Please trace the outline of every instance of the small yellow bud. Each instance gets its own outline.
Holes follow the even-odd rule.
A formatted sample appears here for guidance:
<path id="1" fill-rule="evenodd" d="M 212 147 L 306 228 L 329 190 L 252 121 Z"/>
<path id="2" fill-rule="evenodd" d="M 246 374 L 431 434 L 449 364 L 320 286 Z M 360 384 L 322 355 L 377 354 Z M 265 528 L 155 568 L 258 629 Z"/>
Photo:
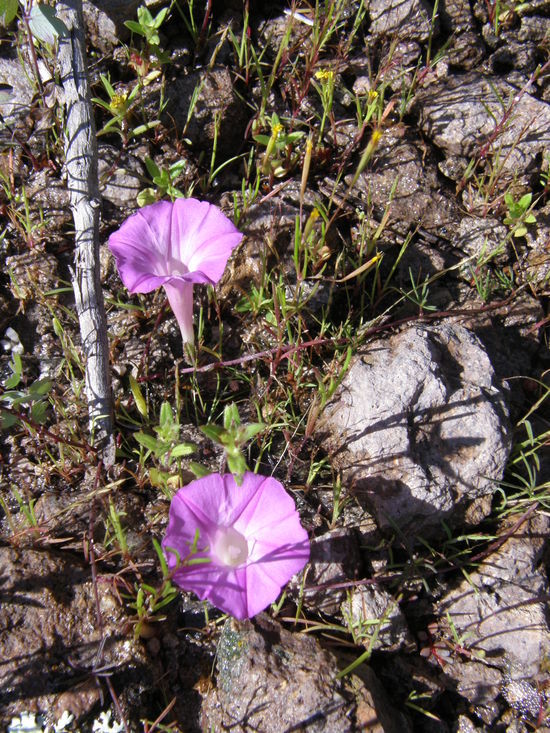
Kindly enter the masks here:
<path id="1" fill-rule="evenodd" d="M 372 145 L 373 148 L 376 147 L 383 135 L 382 131 L 380 129 L 376 129 L 373 133 L 370 140 L 369 145 Z"/>
<path id="2" fill-rule="evenodd" d="M 315 73 L 315 78 L 321 81 L 330 81 L 332 80 L 334 76 L 334 72 L 330 70 L 322 69 Z"/>
<path id="3" fill-rule="evenodd" d="M 115 113 L 119 113 L 123 111 L 126 107 L 127 95 L 126 93 L 115 93 L 110 101 L 110 105 L 112 109 Z"/>

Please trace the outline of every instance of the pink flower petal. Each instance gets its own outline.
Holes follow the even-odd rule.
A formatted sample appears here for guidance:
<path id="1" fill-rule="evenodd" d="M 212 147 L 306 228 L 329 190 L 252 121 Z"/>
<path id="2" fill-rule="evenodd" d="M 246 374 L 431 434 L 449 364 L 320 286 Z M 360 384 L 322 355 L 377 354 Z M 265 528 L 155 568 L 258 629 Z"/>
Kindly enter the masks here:
<path id="1" fill-rule="evenodd" d="M 164 284 L 167 274 L 167 251 L 169 247 L 172 212 L 172 203 L 165 201 L 161 201 L 138 211 L 129 217 L 118 230 L 109 237 L 109 246 L 114 255 L 121 278 L 126 288 L 131 292 L 148 292 Z"/>
<path id="2" fill-rule="evenodd" d="M 194 199 L 177 199 L 174 203 L 171 232 L 172 258 L 186 265 L 188 273 L 201 273 L 212 283 L 218 282 L 222 275 L 231 252 L 240 242 L 243 236 L 226 216 L 216 206 Z"/>
<path id="3" fill-rule="evenodd" d="M 210 563 L 180 566 L 174 574 L 174 581 L 184 589 L 194 591 L 201 598 L 206 598 L 219 608 L 239 618 L 247 618 L 257 613 L 276 600 L 282 588 L 292 576 L 299 572 L 309 559 L 309 544 L 306 531 L 302 528 L 293 501 L 278 480 L 246 472 L 241 486 L 237 485 L 232 475 L 211 475 L 195 481 L 178 491 L 172 500 L 169 523 L 163 545 L 170 567 L 175 569 L 176 559 L 170 548 L 176 549 L 183 561 L 186 557 L 198 529 L 200 538 L 198 544 L 201 555 L 210 558 Z"/>
<path id="4" fill-rule="evenodd" d="M 262 533 L 268 525 L 271 533 L 277 524 L 282 524 L 289 516 L 296 516 L 295 504 L 291 497 L 285 492 L 280 491 L 281 484 L 271 477 L 260 476 L 249 472 L 244 475 L 242 488 L 251 492 L 250 499 L 243 508 L 242 512 L 239 517 L 235 519 L 234 525 L 236 529 L 242 532 L 242 527 L 246 527 L 247 537 Z M 255 489 L 252 495 L 252 485 Z"/>

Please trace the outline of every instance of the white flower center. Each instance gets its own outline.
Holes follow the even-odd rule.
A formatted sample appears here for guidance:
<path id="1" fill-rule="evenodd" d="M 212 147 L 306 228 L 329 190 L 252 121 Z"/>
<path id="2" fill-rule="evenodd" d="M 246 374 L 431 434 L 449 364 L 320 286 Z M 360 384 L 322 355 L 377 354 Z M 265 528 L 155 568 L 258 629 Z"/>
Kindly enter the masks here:
<path id="1" fill-rule="evenodd" d="M 232 527 L 220 528 L 215 542 L 213 548 L 213 553 L 222 564 L 233 567 L 239 566 L 247 561 L 249 554 L 248 545 L 247 541 L 243 535 Z"/>

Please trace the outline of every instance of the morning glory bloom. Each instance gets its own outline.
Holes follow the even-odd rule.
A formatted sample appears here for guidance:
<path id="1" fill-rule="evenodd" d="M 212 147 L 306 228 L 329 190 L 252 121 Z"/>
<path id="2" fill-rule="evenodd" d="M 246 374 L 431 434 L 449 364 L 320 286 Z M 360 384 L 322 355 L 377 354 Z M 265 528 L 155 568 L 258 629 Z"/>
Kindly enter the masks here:
<path id="1" fill-rule="evenodd" d="M 142 208 L 132 215 L 109 237 L 109 246 L 115 257 L 120 276 L 126 288 L 132 293 L 146 293 L 163 286 L 180 328 L 184 343 L 193 343 L 193 283 L 215 284 L 220 280 L 231 252 L 240 242 L 243 236 L 217 206 L 191 198 L 172 201 L 161 201 Z"/>
<path id="2" fill-rule="evenodd" d="M 238 619 L 250 618 L 275 601 L 290 578 L 301 570 L 309 559 L 309 544 L 307 532 L 302 527 L 293 500 L 280 483 L 273 478 L 246 472 L 241 485 L 237 484 L 232 474 L 212 474 L 194 481 L 177 491 L 172 500 L 167 531 L 162 544 L 169 566 L 173 571 L 173 581 L 183 589 L 194 592 L 202 599 L 207 599 L 215 606 Z M 191 556 L 191 564 L 185 564 L 195 541 L 197 552 Z"/>

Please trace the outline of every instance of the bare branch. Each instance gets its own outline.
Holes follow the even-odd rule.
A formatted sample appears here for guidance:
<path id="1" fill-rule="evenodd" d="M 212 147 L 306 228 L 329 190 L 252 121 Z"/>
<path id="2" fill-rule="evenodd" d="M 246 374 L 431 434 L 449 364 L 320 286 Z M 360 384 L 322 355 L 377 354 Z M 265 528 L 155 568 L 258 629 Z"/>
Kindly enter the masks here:
<path id="1" fill-rule="evenodd" d="M 99 212 L 100 202 L 97 163 L 97 143 L 87 71 L 84 27 L 81 0 L 58 0 L 56 7 L 57 14 L 69 31 L 65 37 L 59 39 L 58 55 L 65 97 L 66 115 L 66 166 L 71 205 L 75 227 L 75 265 L 73 273 L 73 286 L 86 365 L 86 389 L 90 426 L 95 442 L 103 452 L 105 463 L 114 461 L 113 424 L 113 409 L 109 365 L 109 354 L 105 311 L 99 273 Z"/>

